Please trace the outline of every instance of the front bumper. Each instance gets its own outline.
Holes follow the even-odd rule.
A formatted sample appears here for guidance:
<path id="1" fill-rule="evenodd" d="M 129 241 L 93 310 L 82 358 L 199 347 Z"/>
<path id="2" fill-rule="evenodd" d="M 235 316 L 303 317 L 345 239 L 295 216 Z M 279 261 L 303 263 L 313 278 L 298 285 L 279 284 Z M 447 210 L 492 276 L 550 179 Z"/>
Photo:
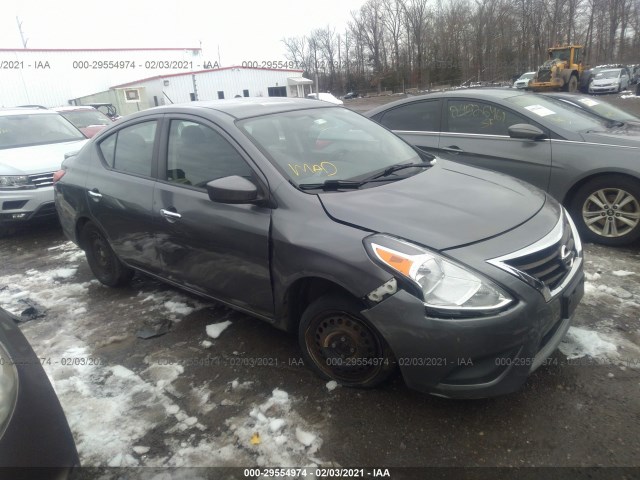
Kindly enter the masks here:
<path id="1" fill-rule="evenodd" d="M 507 311 L 481 318 L 459 319 L 432 318 L 427 315 L 423 303 L 417 298 L 403 290 L 362 313 L 379 331 L 394 351 L 397 363 L 408 387 L 421 391 L 451 398 L 481 398 L 510 393 L 521 387 L 530 373 L 542 365 L 555 350 L 569 328 L 575 307 L 584 294 L 584 275 L 581 267 L 564 290 L 548 302 L 536 291 Z"/>
<path id="2" fill-rule="evenodd" d="M 0 223 L 19 223 L 34 220 L 48 218 L 52 218 L 56 216 L 52 186 L 31 189 L 19 190 L 0 190 Z"/>
<path id="3" fill-rule="evenodd" d="M 615 85 L 601 86 L 597 86 L 591 85 L 589 88 L 589 92 L 594 93 L 606 93 L 617 92 L 619 88 L 619 87 L 616 83 Z"/>

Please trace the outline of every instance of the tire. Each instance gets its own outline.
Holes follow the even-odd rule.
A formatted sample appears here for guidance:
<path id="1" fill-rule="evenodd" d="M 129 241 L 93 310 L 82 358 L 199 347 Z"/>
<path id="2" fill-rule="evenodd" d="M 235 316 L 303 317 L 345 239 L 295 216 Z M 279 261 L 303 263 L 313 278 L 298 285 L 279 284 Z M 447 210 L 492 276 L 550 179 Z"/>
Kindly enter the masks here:
<path id="1" fill-rule="evenodd" d="M 83 228 L 81 233 L 82 243 L 90 269 L 98 280 L 105 285 L 112 287 L 126 286 L 133 277 L 134 271 L 122 264 L 110 246 L 107 240 L 98 227 L 91 223 L 87 223 Z"/>
<path id="2" fill-rule="evenodd" d="M 334 380 L 343 386 L 361 388 L 372 388 L 387 380 L 395 370 L 395 359 L 389 346 L 380 335 L 359 313 L 362 307 L 356 300 L 343 294 L 328 294 L 312 302 L 303 313 L 300 324 L 298 338 L 305 363 L 320 376 L 325 379 Z"/>
<path id="3" fill-rule="evenodd" d="M 573 93 L 577 92 L 578 86 L 578 77 L 574 74 L 572 74 L 569 80 L 566 85 L 566 91 Z"/>
<path id="4" fill-rule="evenodd" d="M 640 238 L 640 182 L 621 175 L 608 175 L 589 181 L 579 189 L 573 197 L 570 206 L 572 216 L 583 240 L 611 246 L 619 246 L 629 244 Z"/>

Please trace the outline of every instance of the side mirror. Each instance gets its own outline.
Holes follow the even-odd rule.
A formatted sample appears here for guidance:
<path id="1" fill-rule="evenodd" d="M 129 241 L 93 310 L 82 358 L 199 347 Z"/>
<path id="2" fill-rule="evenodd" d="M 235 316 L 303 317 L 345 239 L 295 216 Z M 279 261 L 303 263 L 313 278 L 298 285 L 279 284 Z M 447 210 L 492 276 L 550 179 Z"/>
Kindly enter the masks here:
<path id="1" fill-rule="evenodd" d="M 207 183 L 206 187 L 209 198 L 214 202 L 232 204 L 247 204 L 255 202 L 258 198 L 258 190 L 255 184 L 245 178 L 235 175 L 213 180 Z"/>
<path id="2" fill-rule="evenodd" d="M 546 134 L 536 126 L 528 124 L 516 124 L 508 127 L 509 137 L 516 139 L 538 140 L 546 138 Z"/>

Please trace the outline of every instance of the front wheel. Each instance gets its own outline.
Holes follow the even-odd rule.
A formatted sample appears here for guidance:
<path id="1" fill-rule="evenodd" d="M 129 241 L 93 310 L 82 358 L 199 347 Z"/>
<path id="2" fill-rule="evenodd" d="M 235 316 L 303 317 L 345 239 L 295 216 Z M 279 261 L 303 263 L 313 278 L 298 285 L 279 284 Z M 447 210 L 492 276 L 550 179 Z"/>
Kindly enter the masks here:
<path id="1" fill-rule="evenodd" d="M 117 257 L 110 246 L 107 240 L 98 227 L 91 223 L 87 223 L 82 230 L 82 245 L 85 250 L 86 258 L 93 273 L 100 282 L 108 286 L 113 287 L 123 286 L 129 282 L 133 276 L 133 270 L 125 266 Z"/>
<path id="2" fill-rule="evenodd" d="M 571 76 L 567 84 L 566 88 L 568 92 L 574 93 L 577 91 L 578 87 L 578 79 L 576 75 L 571 75 Z"/>
<path id="3" fill-rule="evenodd" d="M 640 238 L 640 183 L 627 177 L 616 175 L 609 175 L 601 178 L 593 179 L 581 187 L 576 193 L 571 203 L 572 215 L 583 239 L 606 245 L 615 246 L 625 245 L 633 242 Z"/>
<path id="4" fill-rule="evenodd" d="M 347 387 L 371 388 L 378 385 L 387 379 L 395 369 L 395 360 L 390 348 L 380 335 L 359 313 L 362 308 L 356 300 L 341 294 L 328 294 L 312 302 L 303 313 L 299 328 L 299 342 L 305 362 L 323 378 L 334 380 Z"/>

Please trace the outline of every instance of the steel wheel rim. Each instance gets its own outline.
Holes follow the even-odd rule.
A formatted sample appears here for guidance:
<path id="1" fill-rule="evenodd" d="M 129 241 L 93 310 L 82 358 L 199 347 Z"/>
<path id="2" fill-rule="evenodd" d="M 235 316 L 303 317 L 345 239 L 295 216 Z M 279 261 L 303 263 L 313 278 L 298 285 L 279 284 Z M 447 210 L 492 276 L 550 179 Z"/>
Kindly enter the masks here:
<path id="1" fill-rule="evenodd" d="M 372 330 L 360 320 L 345 312 L 336 311 L 321 314 L 315 317 L 305 332 L 305 342 L 307 350 L 315 363 L 327 376 L 346 383 L 364 383 L 375 376 L 384 365 L 383 349 L 378 338 Z"/>
<path id="2" fill-rule="evenodd" d="M 620 188 L 604 188 L 591 193 L 585 201 L 582 208 L 582 215 L 585 225 L 592 231 L 602 237 L 613 238 L 621 237 L 628 234 L 636 228 L 640 222 L 640 205 L 634 195 Z"/>
<path id="3" fill-rule="evenodd" d="M 108 275 L 113 272 L 113 262 L 112 256 L 106 241 L 99 234 L 94 234 L 91 241 L 92 249 L 92 255 L 97 267 L 105 274 Z"/>

